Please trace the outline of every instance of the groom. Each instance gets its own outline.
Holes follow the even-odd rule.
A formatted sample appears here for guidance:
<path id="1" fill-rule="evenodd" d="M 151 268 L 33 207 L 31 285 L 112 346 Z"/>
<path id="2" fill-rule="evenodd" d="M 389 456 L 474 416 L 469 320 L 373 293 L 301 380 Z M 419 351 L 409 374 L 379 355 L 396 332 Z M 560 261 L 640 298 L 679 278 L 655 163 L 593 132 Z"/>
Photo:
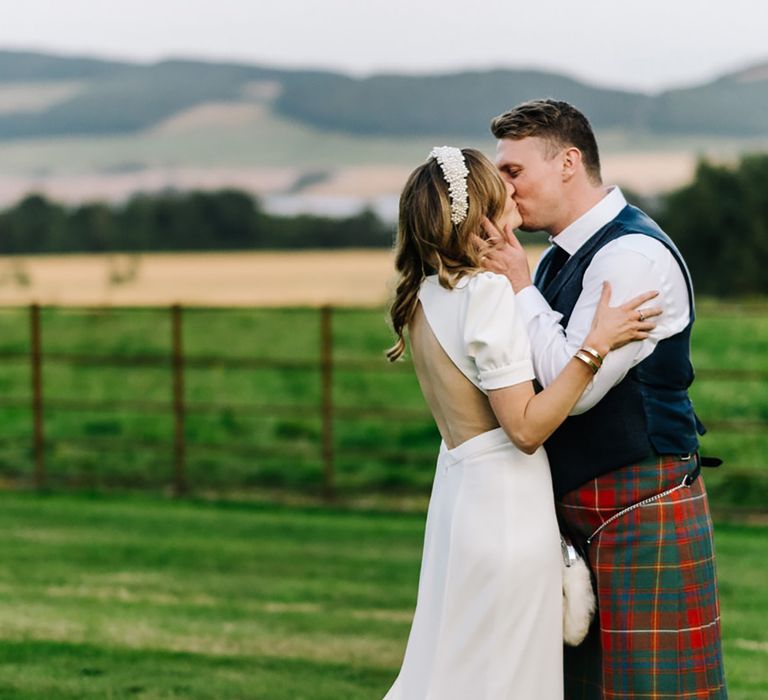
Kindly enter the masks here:
<path id="1" fill-rule="evenodd" d="M 546 230 L 552 243 L 531 280 L 525 253 L 511 234 L 507 237 L 485 222 L 493 247 L 485 251 L 485 267 L 508 276 L 530 337 L 536 374 L 541 385 L 548 386 L 580 347 L 587 334 L 605 280 L 612 282 L 612 304 L 619 304 L 644 291 L 656 289 L 663 312 L 649 338 L 611 352 L 567 420 L 546 442 L 561 525 L 584 547 L 595 579 L 599 612 L 583 645 L 565 650 L 566 700 L 625 700 L 631 698 L 699 698 L 726 699 L 720 636 L 720 622 L 710 515 L 699 468 L 697 433 L 703 432 L 686 392 L 694 377 L 688 351 L 694 312 L 692 281 L 679 251 L 652 219 L 627 203 L 618 187 L 603 187 L 597 145 L 587 118 L 568 103 L 546 99 L 524 103 L 492 120 L 491 130 L 498 140 L 496 164 L 504 179 L 512 184 L 525 231 Z"/>

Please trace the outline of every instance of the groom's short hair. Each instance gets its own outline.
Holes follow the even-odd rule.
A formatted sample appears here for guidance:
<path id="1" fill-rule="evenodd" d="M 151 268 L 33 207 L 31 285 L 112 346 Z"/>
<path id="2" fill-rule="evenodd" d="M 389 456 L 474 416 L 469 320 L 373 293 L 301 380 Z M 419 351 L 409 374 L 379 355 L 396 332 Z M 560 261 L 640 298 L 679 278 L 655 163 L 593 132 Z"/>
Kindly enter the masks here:
<path id="1" fill-rule="evenodd" d="M 567 102 L 548 99 L 538 99 L 523 103 L 491 120 L 491 131 L 497 139 L 510 139 L 515 140 L 533 136 L 548 140 L 555 151 L 567 146 L 574 146 L 581 151 L 586 173 L 595 184 L 602 183 L 598 147 L 590 124 L 584 114 Z"/>

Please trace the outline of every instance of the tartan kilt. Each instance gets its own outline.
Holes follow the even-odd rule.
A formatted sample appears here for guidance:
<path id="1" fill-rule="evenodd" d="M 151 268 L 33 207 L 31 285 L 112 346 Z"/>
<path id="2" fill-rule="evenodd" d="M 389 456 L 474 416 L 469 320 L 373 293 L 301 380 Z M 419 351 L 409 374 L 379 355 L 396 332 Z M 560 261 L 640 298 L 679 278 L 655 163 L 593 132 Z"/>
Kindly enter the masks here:
<path id="1" fill-rule="evenodd" d="M 695 466 L 693 459 L 681 460 L 677 457 L 658 456 L 602 475 L 567 494 L 557 506 L 561 524 L 586 554 L 596 583 L 598 611 L 587 639 L 578 647 L 565 647 L 565 700 L 692 699 L 720 700 L 727 698 L 720 637 L 720 621 L 711 520 L 705 488 L 700 475 L 693 484 L 625 514 L 606 527 L 587 545 L 586 540 L 608 517 L 633 504 L 678 485 Z"/>

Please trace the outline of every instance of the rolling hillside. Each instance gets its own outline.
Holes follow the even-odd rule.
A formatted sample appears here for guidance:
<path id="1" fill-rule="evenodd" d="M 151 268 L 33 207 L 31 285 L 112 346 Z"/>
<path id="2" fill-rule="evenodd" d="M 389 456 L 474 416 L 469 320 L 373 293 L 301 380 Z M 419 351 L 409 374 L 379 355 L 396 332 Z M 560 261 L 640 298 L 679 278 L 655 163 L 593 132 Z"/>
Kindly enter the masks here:
<path id="1" fill-rule="evenodd" d="M 261 198 L 277 213 L 301 212 L 346 216 L 365 205 L 392 217 L 398 193 L 409 171 L 436 143 L 447 142 L 493 151 L 488 119 L 521 100 L 546 95 L 567 99 L 584 109 L 597 128 L 606 179 L 650 196 L 688 182 L 700 155 L 726 161 L 741 152 L 768 149 L 768 64 L 728 75 L 708 84 L 654 95 L 599 88 L 568 77 L 536 70 L 498 70 L 425 76 L 380 75 L 359 79 L 332 72 L 285 70 L 262 66 L 182 60 L 146 64 L 0 50 L 0 208 L 13 204 L 32 191 L 62 202 L 121 201 L 138 191 L 238 188 Z"/>
<path id="2" fill-rule="evenodd" d="M 596 87 L 565 76 L 534 70 L 499 70 L 423 76 L 381 75 L 358 79 L 332 72 L 281 70 L 260 66 L 171 59 L 150 65 L 29 53 L 0 51 L 0 141 L 58 136 L 122 134 L 145 131 L 186 110 L 211 103 L 263 103 L 274 117 L 311 128 L 354 135 L 415 137 L 440 135 L 473 138 L 486 137 L 489 117 L 522 100 L 548 95 L 571 101 L 585 111 L 599 130 L 621 129 L 632 133 L 714 135 L 740 137 L 768 136 L 768 64 L 731 74 L 706 84 L 652 95 Z M 19 94 L 32 94 L 36 88 L 47 92 L 50 99 L 19 99 Z"/>

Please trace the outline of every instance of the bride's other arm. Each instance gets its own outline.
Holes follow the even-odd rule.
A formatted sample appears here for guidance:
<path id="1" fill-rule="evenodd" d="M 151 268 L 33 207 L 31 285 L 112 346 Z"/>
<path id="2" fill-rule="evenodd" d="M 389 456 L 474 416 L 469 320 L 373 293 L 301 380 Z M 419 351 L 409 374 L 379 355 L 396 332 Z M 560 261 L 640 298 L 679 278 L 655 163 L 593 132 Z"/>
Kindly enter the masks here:
<path id="1" fill-rule="evenodd" d="M 570 413 L 581 395 L 593 381 L 603 360 L 596 358 L 587 350 L 571 357 L 557 377 L 540 393 L 536 394 L 530 381 L 488 391 L 488 396 L 495 415 L 512 442 L 525 453 L 531 454 L 537 450 Z M 653 321 L 638 321 L 637 309 L 656 296 L 658 292 L 646 292 L 617 307 L 611 307 L 609 303 L 611 292 L 610 284 L 606 282 L 603 286 L 601 295 L 591 328 L 584 341 L 583 346 L 597 352 L 601 358 L 605 358 L 609 351 L 623 346 L 632 341 L 645 339 L 655 326 Z M 660 308 L 642 310 L 645 319 L 657 316 L 662 312 Z"/>

